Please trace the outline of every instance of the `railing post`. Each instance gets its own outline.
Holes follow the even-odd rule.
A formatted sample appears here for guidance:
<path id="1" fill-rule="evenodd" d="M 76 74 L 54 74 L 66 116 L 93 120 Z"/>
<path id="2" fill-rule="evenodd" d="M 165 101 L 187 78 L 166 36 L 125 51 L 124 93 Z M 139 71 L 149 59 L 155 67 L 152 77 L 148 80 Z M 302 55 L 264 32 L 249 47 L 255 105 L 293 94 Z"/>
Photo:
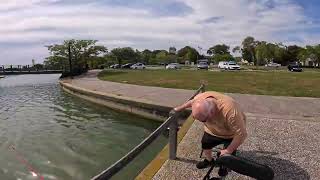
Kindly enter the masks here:
<path id="1" fill-rule="evenodd" d="M 169 127 L 170 128 L 169 131 L 169 158 L 170 160 L 174 160 L 176 159 L 177 145 L 177 133 L 178 127 L 177 116 L 176 116 L 172 118 L 176 118 L 172 122 Z"/>
<path id="2" fill-rule="evenodd" d="M 201 85 L 202 87 L 201 91 L 202 93 L 205 92 L 205 85 L 204 84 Z"/>

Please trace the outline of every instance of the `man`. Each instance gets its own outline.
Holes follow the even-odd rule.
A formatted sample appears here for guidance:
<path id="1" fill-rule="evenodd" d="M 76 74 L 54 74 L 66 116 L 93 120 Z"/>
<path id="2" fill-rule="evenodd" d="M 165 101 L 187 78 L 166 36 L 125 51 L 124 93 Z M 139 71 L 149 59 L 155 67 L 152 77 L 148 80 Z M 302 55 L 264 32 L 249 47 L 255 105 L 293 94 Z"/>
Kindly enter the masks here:
<path id="1" fill-rule="evenodd" d="M 174 107 L 174 111 L 181 111 L 187 108 L 192 108 L 192 114 L 193 118 L 198 120 L 204 123 L 204 134 L 201 141 L 204 155 L 205 159 L 197 164 L 197 168 L 202 169 L 208 167 L 213 163 L 212 154 L 212 148 L 220 144 L 226 144 L 226 149 L 221 150 L 221 155 L 227 154 L 231 154 L 243 143 L 247 136 L 246 125 L 246 118 L 244 114 L 235 100 L 228 96 L 213 91 L 209 91 L 197 95 L 194 99 L 189 101 L 182 105 L 175 108 Z"/>

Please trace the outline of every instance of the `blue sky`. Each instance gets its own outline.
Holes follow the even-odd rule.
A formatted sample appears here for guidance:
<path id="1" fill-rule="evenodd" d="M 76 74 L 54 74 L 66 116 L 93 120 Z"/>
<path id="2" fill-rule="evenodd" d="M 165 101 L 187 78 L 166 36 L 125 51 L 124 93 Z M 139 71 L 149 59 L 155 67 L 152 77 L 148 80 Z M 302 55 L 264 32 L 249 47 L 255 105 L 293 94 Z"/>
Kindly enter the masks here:
<path id="1" fill-rule="evenodd" d="M 274 42 L 282 42 L 286 44 L 297 44 L 303 46 L 307 44 L 319 44 L 320 38 L 320 19 L 320 1 L 314 0 L 206 0 L 99 0 L 95 1 L 85 0 L 3 0 L 0 4 L 0 64 L 30 64 L 32 58 L 41 63 L 48 55 L 48 50 L 43 46 L 55 43 L 60 43 L 65 39 L 75 38 L 80 39 L 95 39 L 109 48 L 129 46 L 142 50 L 146 48 L 153 49 L 168 49 L 171 45 L 180 48 L 187 45 L 196 47 L 201 46 L 204 50 L 209 47 L 218 43 L 224 43 L 233 47 L 240 44 L 245 37 L 250 35 L 259 40 Z"/>

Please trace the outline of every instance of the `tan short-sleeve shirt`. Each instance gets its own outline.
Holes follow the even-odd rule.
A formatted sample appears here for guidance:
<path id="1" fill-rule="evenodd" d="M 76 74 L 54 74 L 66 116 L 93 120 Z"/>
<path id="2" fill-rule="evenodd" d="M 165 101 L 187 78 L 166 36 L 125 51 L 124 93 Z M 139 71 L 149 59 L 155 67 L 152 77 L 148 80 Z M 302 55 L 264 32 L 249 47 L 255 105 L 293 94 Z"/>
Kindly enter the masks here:
<path id="1" fill-rule="evenodd" d="M 212 91 L 208 91 L 197 95 L 194 99 L 196 100 L 210 98 L 214 98 L 217 105 L 218 111 L 217 115 L 212 119 L 207 120 L 204 124 L 204 131 L 212 135 L 226 139 L 234 138 L 232 137 L 236 136 L 246 136 L 247 133 L 246 128 L 246 117 L 240 107 L 238 103 L 236 103 L 234 99 L 226 95 L 216 92 Z"/>

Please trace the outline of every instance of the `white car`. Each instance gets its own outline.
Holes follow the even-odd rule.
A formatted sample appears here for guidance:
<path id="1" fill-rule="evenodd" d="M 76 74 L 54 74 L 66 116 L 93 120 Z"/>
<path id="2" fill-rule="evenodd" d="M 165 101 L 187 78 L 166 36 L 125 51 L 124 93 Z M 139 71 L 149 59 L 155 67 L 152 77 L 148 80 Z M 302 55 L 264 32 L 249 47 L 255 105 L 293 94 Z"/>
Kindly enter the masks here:
<path id="1" fill-rule="evenodd" d="M 228 64 L 228 62 L 224 61 L 220 61 L 218 65 L 218 68 L 223 69 L 225 69 Z"/>
<path id="2" fill-rule="evenodd" d="M 241 69 L 239 65 L 235 64 L 237 63 L 233 61 L 229 61 L 225 67 L 225 69 L 230 70 L 240 70 Z"/>
<path id="3" fill-rule="evenodd" d="M 129 68 L 134 69 L 144 69 L 147 67 L 142 63 L 137 63 L 135 64 L 134 64 Z"/>
<path id="4" fill-rule="evenodd" d="M 166 68 L 167 69 L 180 69 L 181 67 L 179 63 L 171 63 L 167 65 Z"/>
<path id="5" fill-rule="evenodd" d="M 281 64 L 271 62 L 265 65 L 267 67 L 281 67 Z"/>

